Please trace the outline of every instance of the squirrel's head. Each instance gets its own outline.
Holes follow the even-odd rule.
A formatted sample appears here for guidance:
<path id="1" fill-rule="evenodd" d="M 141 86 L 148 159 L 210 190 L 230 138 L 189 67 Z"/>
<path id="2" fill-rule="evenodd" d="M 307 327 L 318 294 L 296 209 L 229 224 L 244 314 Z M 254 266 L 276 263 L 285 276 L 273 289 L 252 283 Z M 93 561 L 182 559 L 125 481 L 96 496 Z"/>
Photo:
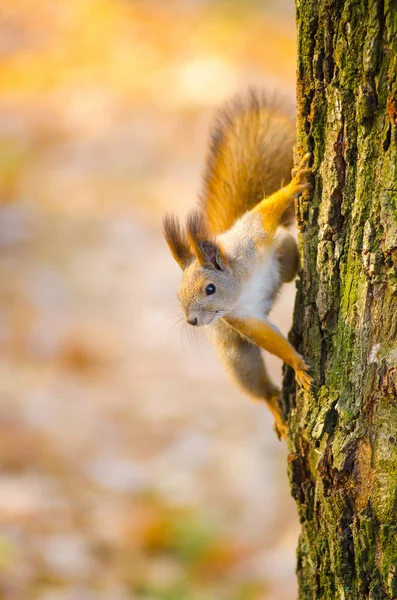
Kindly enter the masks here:
<path id="1" fill-rule="evenodd" d="M 208 325 L 224 315 L 231 308 L 238 297 L 240 290 L 239 282 L 232 268 L 231 262 L 216 241 L 211 237 L 205 224 L 204 216 L 196 210 L 188 215 L 185 232 L 177 218 L 168 214 L 163 221 L 165 238 L 173 256 L 183 271 L 182 279 L 178 292 L 178 298 L 185 315 L 186 321 L 192 325 Z"/>

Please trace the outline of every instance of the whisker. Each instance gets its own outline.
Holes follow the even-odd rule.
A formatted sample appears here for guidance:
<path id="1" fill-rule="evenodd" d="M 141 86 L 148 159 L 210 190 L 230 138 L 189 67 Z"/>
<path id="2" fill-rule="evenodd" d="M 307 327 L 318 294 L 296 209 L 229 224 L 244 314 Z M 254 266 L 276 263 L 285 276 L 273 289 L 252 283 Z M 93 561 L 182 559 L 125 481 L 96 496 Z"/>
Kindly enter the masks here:
<path id="1" fill-rule="evenodd" d="M 180 325 L 184 320 L 184 317 L 182 316 L 173 324 L 169 331 L 167 336 L 166 341 L 167 343 L 169 340 L 170 336 L 174 330 L 176 326 Z"/>
<path id="2" fill-rule="evenodd" d="M 189 327 L 188 325 L 188 336 L 190 347 L 193 350 L 195 350 L 195 343 L 194 332 L 191 326 Z"/>
<path id="3" fill-rule="evenodd" d="M 200 354 L 202 354 L 201 353 L 198 341 L 198 332 L 196 328 L 194 327 L 190 327 L 190 335 L 192 343 L 192 346 L 197 353 Z"/>
<path id="4" fill-rule="evenodd" d="M 181 340 L 182 350 L 184 354 L 186 350 L 185 346 L 186 336 L 186 322 L 183 322 L 181 325 L 181 330 L 180 328 L 181 336 Z"/>
<path id="5" fill-rule="evenodd" d="M 178 320 L 180 320 L 184 318 L 184 316 L 181 317 L 180 313 L 178 312 L 179 313 L 175 314 L 164 315 L 166 319 L 174 319 L 178 318 Z"/>
<path id="6" fill-rule="evenodd" d="M 192 337 L 192 326 L 190 326 L 186 323 L 184 323 L 183 330 L 184 328 L 184 332 L 186 332 L 186 336 L 189 344 L 190 349 L 194 350 L 194 343 Z"/>

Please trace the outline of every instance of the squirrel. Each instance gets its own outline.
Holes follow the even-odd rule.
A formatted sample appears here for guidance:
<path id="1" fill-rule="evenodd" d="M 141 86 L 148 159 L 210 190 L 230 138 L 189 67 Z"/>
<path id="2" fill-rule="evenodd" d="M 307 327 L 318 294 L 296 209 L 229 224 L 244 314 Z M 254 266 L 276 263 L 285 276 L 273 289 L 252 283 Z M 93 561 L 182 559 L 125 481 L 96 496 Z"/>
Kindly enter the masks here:
<path id="1" fill-rule="evenodd" d="M 286 229 L 294 217 L 294 199 L 302 192 L 311 188 L 310 154 L 306 154 L 292 172 L 292 149 L 295 138 L 295 124 L 283 104 L 252 92 L 246 97 L 238 97 L 219 111 L 213 126 L 199 207 L 189 213 L 184 228 L 176 216 L 167 213 L 163 220 L 163 233 L 172 255 L 184 272 L 177 296 L 190 326 L 207 326 L 209 336 L 232 379 L 252 398 L 265 400 L 275 419 L 275 430 L 279 438 L 286 436 L 286 427 L 280 406 L 280 391 L 271 381 L 261 355 L 260 347 L 280 358 L 294 369 L 297 382 L 307 390 L 311 387 L 309 368 L 300 354 L 269 320 L 268 315 L 282 283 L 293 281 L 298 270 L 299 256 L 296 241 Z M 291 171 L 292 179 L 289 184 L 279 189 L 280 183 L 288 177 Z"/>

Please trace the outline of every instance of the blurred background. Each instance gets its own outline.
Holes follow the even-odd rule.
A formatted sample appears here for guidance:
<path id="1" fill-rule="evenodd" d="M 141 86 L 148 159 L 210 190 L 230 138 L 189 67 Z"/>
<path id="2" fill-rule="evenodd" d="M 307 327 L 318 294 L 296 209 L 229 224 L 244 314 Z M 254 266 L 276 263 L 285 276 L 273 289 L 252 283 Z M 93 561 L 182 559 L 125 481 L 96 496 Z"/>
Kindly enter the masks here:
<path id="1" fill-rule="evenodd" d="M 271 415 L 264 405 L 252 403 L 231 385 L 200 330 L 192 338 L 177 320 L 181 315 L 175 295 L 181 275 L 161 236 L 161 215 L 169 208 L 183 216 L 197 198 L 206 150 L 208 126 L 215 107 L 248 86 L 280 91 L 294 102 L 295 64 L 294 1 L 146 0 L 2 0 L 0 7 L 0 600 L 279 600 L 295 598 L 295 549 L 298 533 L 297 515 L 287 485 L 285 444 L 275 439 Z M 284 334 L 289 330 L 295 285 L 288 285 L 272 315 Z M 268 360 L 274 379 L 281 382 L 281 361 Z"/>

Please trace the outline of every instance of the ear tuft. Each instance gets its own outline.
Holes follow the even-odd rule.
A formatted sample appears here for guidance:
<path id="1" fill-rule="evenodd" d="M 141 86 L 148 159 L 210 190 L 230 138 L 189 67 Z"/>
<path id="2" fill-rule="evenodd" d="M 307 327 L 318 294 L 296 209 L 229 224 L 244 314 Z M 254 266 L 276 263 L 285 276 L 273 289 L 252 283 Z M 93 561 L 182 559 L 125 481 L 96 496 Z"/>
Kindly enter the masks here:
<path id="1" fill-rule="evenodd" d="M 205 261 L 205 255 L 204 255 L 200 244 L 210 236 L 205 221 L 204 215 L 200 210 L 195 209 L 188 214 L 186 224 L 187 234 L 189 242 L 199 262 L 203 264 Z"/>
<path id="2" fill-rule="evenodd" d="M 168 214 L 163 217 L 163 234 L 174 258 L 181 268 L 184 269 L 190 264 L 194 257 L 190 248 L 188 239 L 185 233 L 182 229 L 179 219 L 174 215 Z"/>

